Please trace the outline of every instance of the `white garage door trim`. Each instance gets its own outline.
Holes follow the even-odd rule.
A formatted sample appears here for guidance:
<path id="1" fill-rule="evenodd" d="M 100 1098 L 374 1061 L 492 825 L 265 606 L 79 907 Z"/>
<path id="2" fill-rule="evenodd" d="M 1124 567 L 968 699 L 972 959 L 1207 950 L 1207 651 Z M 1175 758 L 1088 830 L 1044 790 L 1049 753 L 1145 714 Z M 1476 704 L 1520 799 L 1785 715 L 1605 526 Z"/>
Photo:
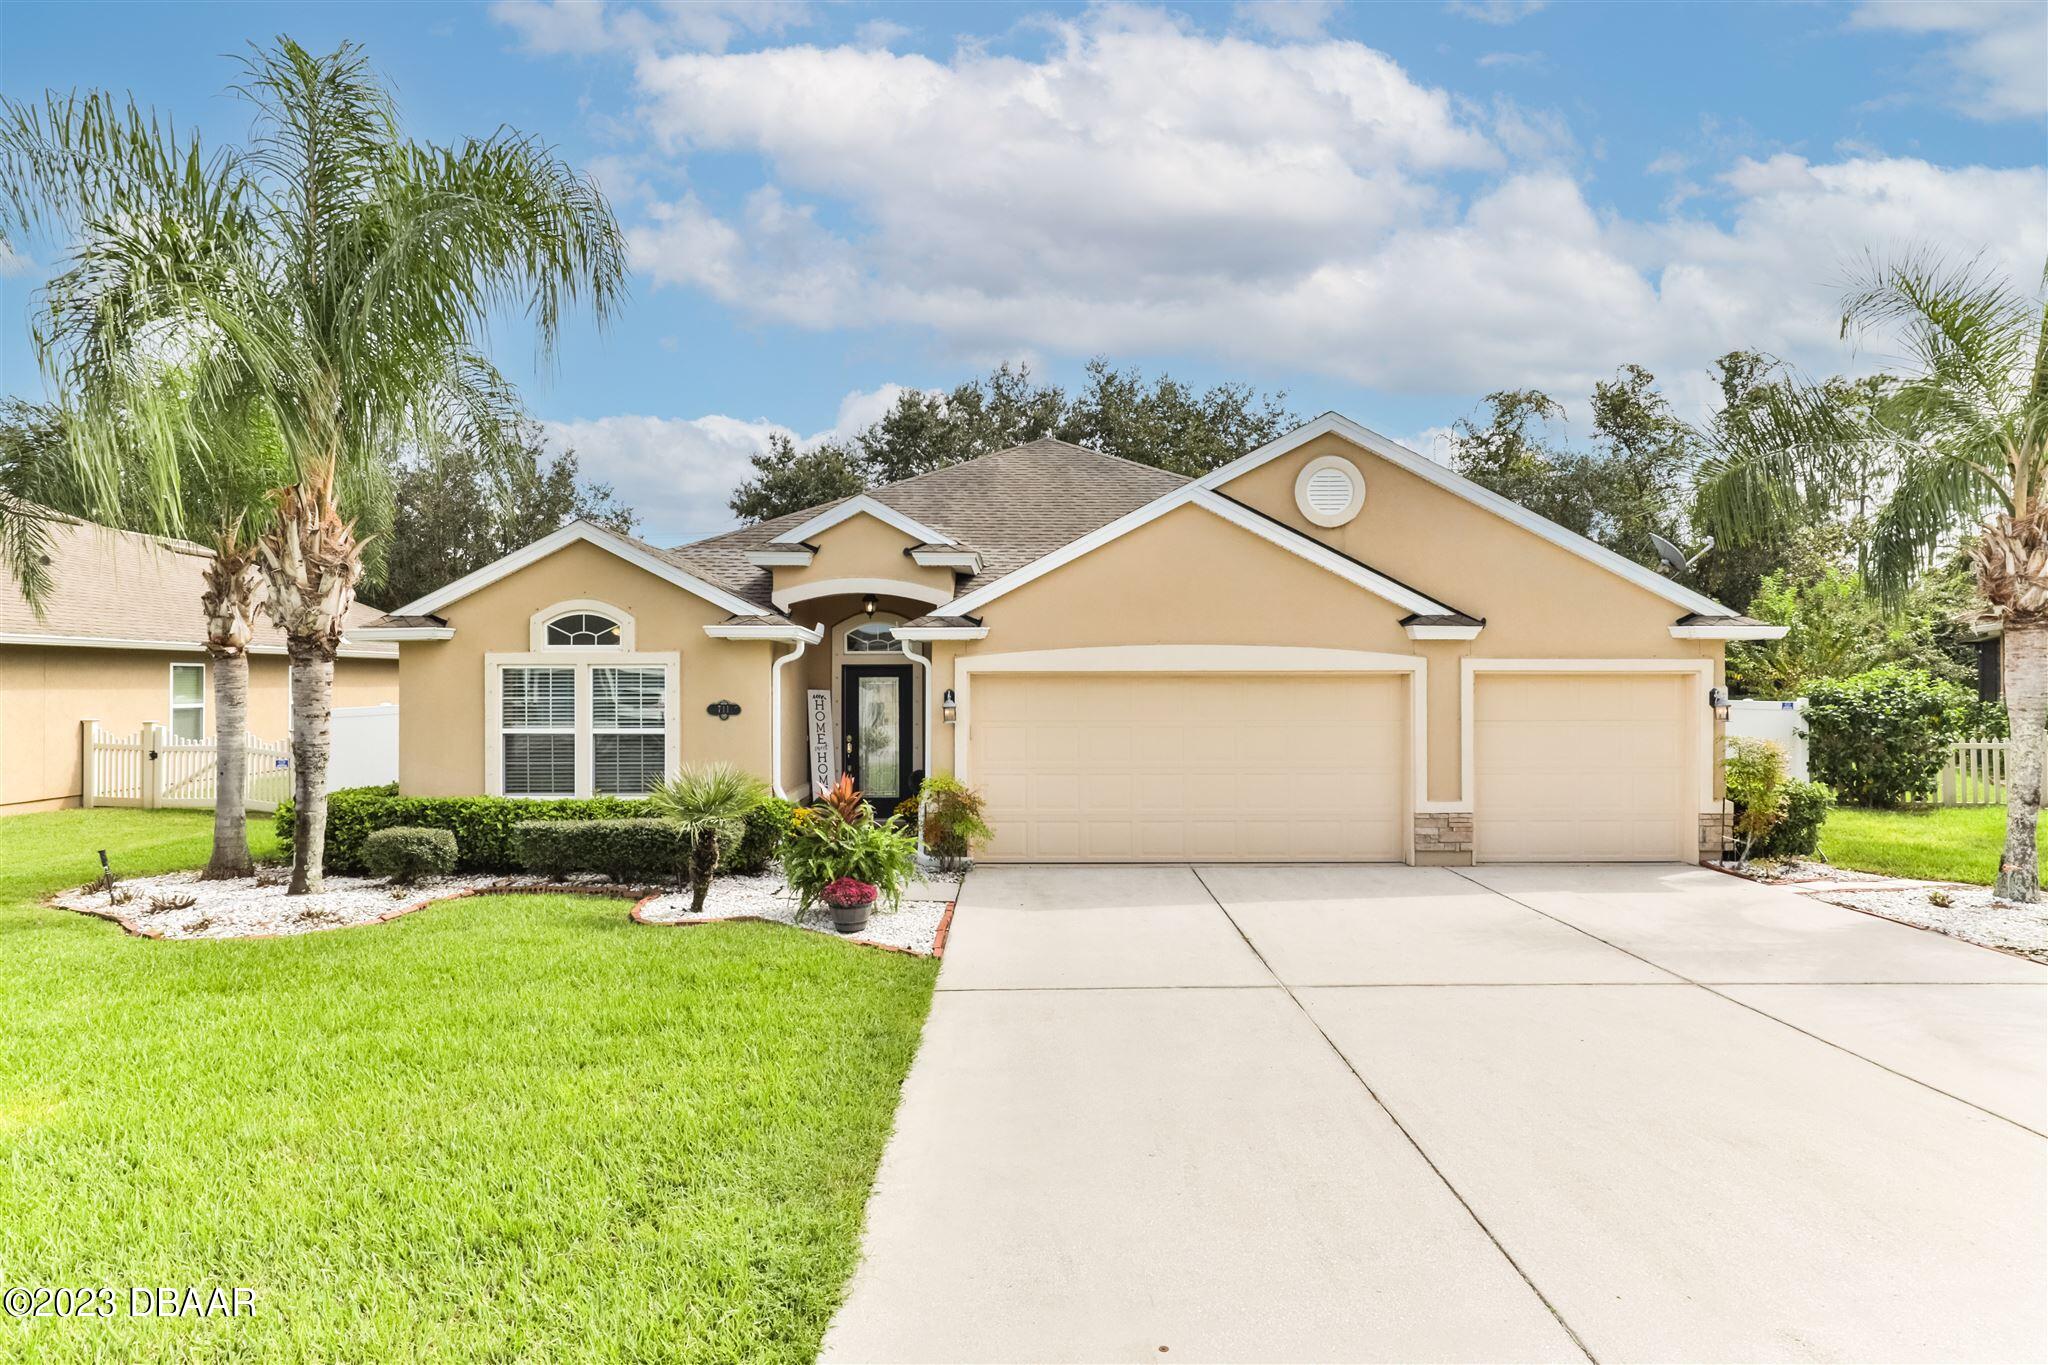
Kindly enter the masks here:
<path id="1" fill-rule="evenodd" d="M 956 712 L 953 740 L 954 773 L 963 783 L 971 783 L 972 684 L 974 676 L 995 673 L 1078 673 L 1087 672 L 1401 674 L 1408 678 L 1409 727 L 1408 748 L 1409 785 L 1407 859 L 1413 859 L 1413 812 L 1424 807 L 1426 792 L 1426 661 L 1419 656 L 1303 647 L 1219 645 L 1134 645 L 1075 648 L 974 655 L 958 658 L 953 665 Z"/>

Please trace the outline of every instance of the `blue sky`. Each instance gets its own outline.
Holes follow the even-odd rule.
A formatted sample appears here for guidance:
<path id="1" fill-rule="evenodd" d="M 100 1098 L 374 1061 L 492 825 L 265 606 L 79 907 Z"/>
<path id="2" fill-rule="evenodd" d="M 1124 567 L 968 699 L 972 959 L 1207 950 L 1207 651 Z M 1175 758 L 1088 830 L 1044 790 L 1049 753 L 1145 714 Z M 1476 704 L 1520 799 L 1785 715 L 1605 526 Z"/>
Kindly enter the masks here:
<path id="1" fill-rule="evenodd" d="M 603 181 L 632 237 L 633 302 L 608 333 L 572 325 L 552 374 L 535 374 L 529 336 L 508 327 L 496 348 L 554 434 L 643 509 L 650 533 L 665 541 L 720 528 L 729 485 L 773 429 L 811 439 L 871 419 L 899 387 L 944 388 L 1009 358 L 1065 382 L 1095 353 L 1202 384 L 1230 377 L 1284 390 L 1303 414 L 1334 408 L 1424 447 L 1489 389 L 1538 384 L 1580 411 L 1591 380 L 1630 360 L 1652 367 L 1684 405 L 1704 403 L 1706 365 L 1726 348 L 1754 344 L 1818 369 L 1868 367 L 1874 354 L 1838 342 L 1830 305 L 1859 254 L 1927 243 L 2037 278 L 2048 242 L 2048 7 L 2032 4 L 1235 4 L 1159 6 L 768 4 L 35 4 L 0 7 L 0 88 L 16 99 L 71 85 L 122 88 L 221 139 L 244 131 L 225 54 L 282 31 L 315 48 L 357 40 L 395 87 L 413 134 L 440 140 L 508 125 L 542 136 Z M 23 320 L 52 251 L 41 246 L 0 277 L 0 364 L 8 390 L 41 391 Z"/>

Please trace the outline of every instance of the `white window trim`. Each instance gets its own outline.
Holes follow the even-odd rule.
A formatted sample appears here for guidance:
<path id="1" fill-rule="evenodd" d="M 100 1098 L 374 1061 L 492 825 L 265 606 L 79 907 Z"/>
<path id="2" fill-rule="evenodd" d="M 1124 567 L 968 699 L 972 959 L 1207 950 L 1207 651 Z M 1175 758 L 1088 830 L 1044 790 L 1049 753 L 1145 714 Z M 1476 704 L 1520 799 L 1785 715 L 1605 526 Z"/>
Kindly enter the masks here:
<path id="1" fill-rule="evenodd" d="M 1333 528 L 1347 524 L 1356 518 L 1362 510 L 1366 494 L 1365 479 L 1356 464 L 1340 455 L 1325 455 L 1304 463 L 1295 481 L 1294 494 L 1297 508 L 1305 518 L 1318 527 Z M 1324 470 L 1336 470 L 1348 478 L 1350 495 L 1343 509 L 1334 515 L 1317 511 L 1310 503 L 1307 497 L 1310 481 Z"/>
<path id="2" fill-rule="evenodd" d="M 629 652 L 604 648 L 560 647 L 542 651 L 487 653 L 484 657 L 484 766 L 486 795 L 504 796 L 502 729 L 502 672 L 505 667 L 553 667 L 576 669 L 575 790 L 567 795 L 584 799 L 594 796 L 594 726 L 591 669 L 615 667 L 661 667 L 664 671 L 664 771 L 672 776 L 680 766 L 681 705 L 681 657 L 679 652 Z M 561 799 L 560 794 L 545 796 L 510 794 L 512 799 Z"/>
<path id="3" fill-rule="evenodd" d="M 953 772 L 963 783 L 970 783 L 973 680 L 980 675 L 1001 673 L 1180 672 L 1242 673 L 1401 674 L 1407 679 L 1409 719 L 1405 821 L 1404 862 L 1414 862 L 1414 813 L 1433 808 L 1427 801 L 1427 660 L 1418 655 L 1291 646 L 1198 645 L 1131 645 L 1072 648 L 963 656 L 954 662 L 955 721 L 953 725 Z M 927 764 L 936 764 L 937 755 L 927 752 Z"/>
<path id="4" fill-rule="evenodd" d="M 633 615 L 609 603 L 595 599 L 570 599 L 555 604 L 533 614 L 530 619 L 529 646 L 532 651 L 559 654 L 600 654 L 614 655 L 632 652 L 636 647 L 636 627 Z M 604 615 L 617 623 L 621 644 L 588 646 L 548 645 L 546 638 L 548 625 L 562 616 L 580 612 Z"/>
<path id="5" fill-rule="evenodd" d="M 208 700 L 210 693 L 210 679 L 208 665 L 203 662 L 181 662 L 170 663 L 167 684 L 167 730 L 170 737 L 178 738 L 176 728 L 177 713 L 181 710 L 197 710 L 200 714 L 200 732 L 195 742 L 203 741 L 208 733 Z M 200 675 L 199 701 L 195 703 L 181 703 L 177 698 L 176 678 L 179 669 L 196 669 Z"/>

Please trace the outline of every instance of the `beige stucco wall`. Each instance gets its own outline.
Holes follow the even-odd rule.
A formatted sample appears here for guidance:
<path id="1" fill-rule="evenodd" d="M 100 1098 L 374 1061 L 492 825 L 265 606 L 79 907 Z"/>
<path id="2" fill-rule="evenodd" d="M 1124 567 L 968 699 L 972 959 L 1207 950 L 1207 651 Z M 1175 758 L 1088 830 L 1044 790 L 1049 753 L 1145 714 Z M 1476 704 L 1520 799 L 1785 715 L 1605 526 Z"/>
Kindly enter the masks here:
<path id="1" fill-rule="evenodd" d="M 836 579 L 886 579 L 922 586 L 939 602 L 951 597 L 954 578 L 952 569 L 919 566 L 905 551 L 919 541 L 873 517 L 860 513 L 812 538 L 809 543 L 818 547 L 810 565 L 773 568 L 773 592 L 779 596 L 789 590 Z"/>
<path id="2" fill-rule="evenodd" d="M 635 618 L 637 652 L 680 652 L 680 758 L 685 762 L 723 758 L 766 776 L 770 769 L 769 663 L 782 647 L 761 641 L 714 640 L 702 633 L 705 625 L 726 620 L 727 611 L 589 544 L 577 542 L 459 601 L 442 613 L 456 632 L 452 640 L 401 645 L 401 790 L 418 795 L 466 795 L 484 792 L 485 654 L 528 652 L 532 615 L 563 601 L 595 598 Z M 706 713 L 707 705 L 727 699 L 742 707 L 741 715 L 722 722 Z"/>
<path id="3" fill-rule="evenodd" d="M 1409 641 L 1399 623 L 1405 611 L 1198 507 L 1183 507 L 989 604 L 980 615 L 991 631 L 985 640 L 939 646 L 935 687 L 954 686 L 954 660 L 964 655 L 1121 644 L 1272 644 L 1420 655 L 1427 663 L 1427 800 L 1460 800 L 1461 659 L 1480 658 L 1707 659 L 1720 682 L 1721 641 L 1673 640 L 1668 630 L 1683 608 L 1333 435 L 1242 476 L 1220 491 L 1436 599 L 1488 622 L 1474 641 Z M 1324 454 L 1341 454 L 1359 466 L 1368 487 L 1363 511 L 1345 527 L 1319 528 L 1300 515 L 1292 490 L 1301 465 Z M 934 766 L 950 767 L 950 746 L 941 734 Z"/>
<path id="4" fill-rule="evenodd" d="M 203 653 L 0 645 L 0 812 L 76 806 L 82 790 L 80 723 L 90 718 L 116 734 L 131 735 L 149 721 L 169 725 L 171 664 L 206 662 Z M 282 739 L 288 734 L 287 659 L 266 654 L 250 656 L 249 732 L 262 739 Z M 399 672 L 396 660 L 345 658 L 336 661 L 333 706 L 346 707 L 396 703 L 399 699 Z M 206 676 L 206 734 L 214 734 L 210 664 Z"/>

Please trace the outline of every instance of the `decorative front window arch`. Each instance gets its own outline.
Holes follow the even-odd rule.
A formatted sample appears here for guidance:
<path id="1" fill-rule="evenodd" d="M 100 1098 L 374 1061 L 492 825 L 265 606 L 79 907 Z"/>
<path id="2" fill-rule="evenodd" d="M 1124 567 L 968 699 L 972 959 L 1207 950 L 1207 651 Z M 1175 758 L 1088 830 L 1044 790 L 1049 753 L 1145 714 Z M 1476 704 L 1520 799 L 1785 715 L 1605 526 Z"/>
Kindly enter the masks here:
<path id="1" fill-rule="evenodd" d="M 598 650 L 628 652 L 635 648 L 635 624 L 632 615 L 613 605 L 594 599 L 573 599 L 553 604 L 533 614 L 530 619 L 529 646 L 532 651 L 573 650 L 583 652 Z"/>

